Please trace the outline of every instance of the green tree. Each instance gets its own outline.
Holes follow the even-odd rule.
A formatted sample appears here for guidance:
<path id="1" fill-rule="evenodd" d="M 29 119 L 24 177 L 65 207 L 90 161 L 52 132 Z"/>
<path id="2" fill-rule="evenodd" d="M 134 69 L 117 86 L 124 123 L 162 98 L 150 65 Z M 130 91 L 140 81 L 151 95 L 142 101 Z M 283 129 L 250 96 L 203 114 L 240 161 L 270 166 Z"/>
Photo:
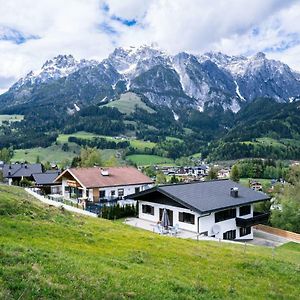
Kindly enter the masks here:
<path id="1" fill-rule="evenodd" d="M 278 196 L 276 203 L 280 205 L 282 209 L 276 209 L 272 210 L 271 219 L 271 224 L 274 226 L 282 229 L 300 233 L 300 197 L 299 199 L 300 191 L 300 180 L 294 185 L 289 185 L 284 188 L 284 192 Z"/>
<path id="2" fill-rule="evenodd" d="M 13 151 L 12 150 L 7 148 L 2 148 L 4 149 L 0 150 L 0 160 L 6 162 L 6 163 L 10 162 L 11 159 L 13 155 Z"/>
<path id="3" fill-rule="evenodd" d="M 40 163 L 40 156 L 38 154 L 36 158 L 36 163 Z"/>
<path id="4" fill-rule="evenodd" d="M 162 172 L 158 172 L 156 176 L 156 182 L 157 184 L 161 184 L 166 183 L 166 177 Z"/>
<path id="5" fill-rule="evenodd" d="M 290 168 L 286 176 L 287 181 L 291 183 L 291 184 L 295 184 L 300 182 L 300 166 L 294 166 Z"/>
<path id="6" fill-rule="evenodd" d="M 230 175 L 231 180 L 236 181 L 234 182 L 239 182 L 240 178 L 240 175 L 239 170 L 237 166 L 238 165 L 234 165 L 231 170 Z"/>
<path id="7" fill-rule="evenodd" d="M 173 174 L 170 180 L 170 183 L 178 183 L 179 182 L 178 178 L 174 175 Z"/>
<path id="8" fill-rule="evenodd" d="M 218 172 L 216 168 L 215 167 L 211 167 L 208 172 L 207 180 L 213 180 L 218 179 Z"/>
<path id="9" fill-rule="evenodd" d="M 3 182 L 4 179 L 2 170 L 0 170 L 0 182 Z"/>
<path id="10" fill-rule="evenodd" d="M 100 166 L 103 164 L 102 159 L 101 151 L 95 148 L 90 148 L 88 147 L 86 148 L 81 149 L 80 156 L 80 166 L 83 167 L 87 167 Z"/>
<path id="11" fill-rule="evenodd" d="M 111 155 L 109 159 L 106 161 L 105 160 L 104 166 L 109 167 L 115 167 L 119 165 L 118 161 L 114 155 Z"/>

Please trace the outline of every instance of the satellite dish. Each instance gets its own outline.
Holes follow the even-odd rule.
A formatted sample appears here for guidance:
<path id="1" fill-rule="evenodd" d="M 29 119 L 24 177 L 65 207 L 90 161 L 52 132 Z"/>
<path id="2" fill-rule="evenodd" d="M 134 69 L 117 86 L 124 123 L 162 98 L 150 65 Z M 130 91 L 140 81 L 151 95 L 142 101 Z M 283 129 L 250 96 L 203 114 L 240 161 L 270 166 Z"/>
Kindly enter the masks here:
<path id="1" fill-rule="evenodd" d="M 218 224 L 215 224 L 214 226 L 213 224 L 212 231 L 214 235 L 220 234 L 219 233 L 221 229 L 219 225 Z"/>

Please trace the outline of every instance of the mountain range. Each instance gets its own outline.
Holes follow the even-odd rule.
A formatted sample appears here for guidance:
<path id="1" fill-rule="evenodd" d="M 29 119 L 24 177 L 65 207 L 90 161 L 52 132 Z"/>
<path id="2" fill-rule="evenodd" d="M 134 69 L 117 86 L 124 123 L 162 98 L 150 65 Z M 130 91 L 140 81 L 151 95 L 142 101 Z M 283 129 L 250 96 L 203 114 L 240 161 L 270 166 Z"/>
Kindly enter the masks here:
<path id="1" fill-rule="evenodd" d="M 77 60 L 71 55 L 59 55 L 52 59 L 45 62 L 41 69 L 37 71 L 32 71 L 18 81 L 5 93 L 0 96 L 0 103 L 2 108 L 23 108 L 42 106 L 55 106 L 58 112 L 77 110 L 85 106 L 93 104 L 100 105 L 116 99 L 122 94 L 128 91 L 133 91 L 144 96 L 149 102 L 156 106 L 166 106 L 175 112 L 180 111 L 182 107 L 196 109 L 200 111 L 216 106 L 235 112 L 239 111 L 242 107 L 258 98 L 271 98 L 280 103 L 290 103 L 300 99 L 300 74 L 281 62 L 266 58 L 265 53 L 258 53 L 252 57 L 236 56 L 230 56 L 217 52 L 211 52 L 200 55 L 195 55 L 184 52 L 172 55 L 154 47 L 142 46 L 141 47 L 117 48 L 105 59 L 101 61 L 89 60 Z"/>

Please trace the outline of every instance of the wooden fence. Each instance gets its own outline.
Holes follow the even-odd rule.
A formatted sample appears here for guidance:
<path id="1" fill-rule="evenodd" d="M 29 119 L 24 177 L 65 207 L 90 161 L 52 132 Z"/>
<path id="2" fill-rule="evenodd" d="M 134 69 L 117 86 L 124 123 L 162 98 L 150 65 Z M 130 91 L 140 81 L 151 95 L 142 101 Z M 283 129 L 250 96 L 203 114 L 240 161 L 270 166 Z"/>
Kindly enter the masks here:
<path id="1" fill-rule="evenodd" d="M 258 230 L 259 230 L 272 234 L 285 238 L 295 241 L 300 242 L 300 234 L 276 228 L 260 224 L 257 225 L 253 227 Z"/>

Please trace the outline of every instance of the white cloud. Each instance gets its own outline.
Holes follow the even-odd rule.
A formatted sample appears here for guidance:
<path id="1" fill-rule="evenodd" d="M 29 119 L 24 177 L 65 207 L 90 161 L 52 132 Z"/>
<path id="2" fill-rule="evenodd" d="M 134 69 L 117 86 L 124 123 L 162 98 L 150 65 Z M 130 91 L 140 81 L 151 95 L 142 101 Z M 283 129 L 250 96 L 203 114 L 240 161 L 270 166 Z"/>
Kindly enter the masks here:
<path id="1" fill-rule="evenodd" d="M 180 51 L 202 52 L 212 50 L 216 50 L 231 54 L 250 54 L 260 51 L 267 51 L 269 57 L 280 59 L 289 64 L 294 68 L 300 70 L 299 46 L 297 40 L 300 36 L 300 5 L 298 1 L 290 0 L 283 1 L 279 0 L 224 0 L 121 0 L 63 0 L 0 0 L 0 89 L 5 89 L 14 81 L 31 70 L 39 68 L 46 60 L 58 54 L 70 53 L 79 58 L 92 58 L 101 59 L 108 55 L 115 46 L 123 46 L 136 45 L 155 42 L 161 47 L 173 53 Z M 14 30 L 25 37 L 31 36 L 38 37 L 19 44 L 12 40 L 1 40 L 7 30 Z M 114 18 L 138 21 L 135 26 L 127 26 Z"/>

